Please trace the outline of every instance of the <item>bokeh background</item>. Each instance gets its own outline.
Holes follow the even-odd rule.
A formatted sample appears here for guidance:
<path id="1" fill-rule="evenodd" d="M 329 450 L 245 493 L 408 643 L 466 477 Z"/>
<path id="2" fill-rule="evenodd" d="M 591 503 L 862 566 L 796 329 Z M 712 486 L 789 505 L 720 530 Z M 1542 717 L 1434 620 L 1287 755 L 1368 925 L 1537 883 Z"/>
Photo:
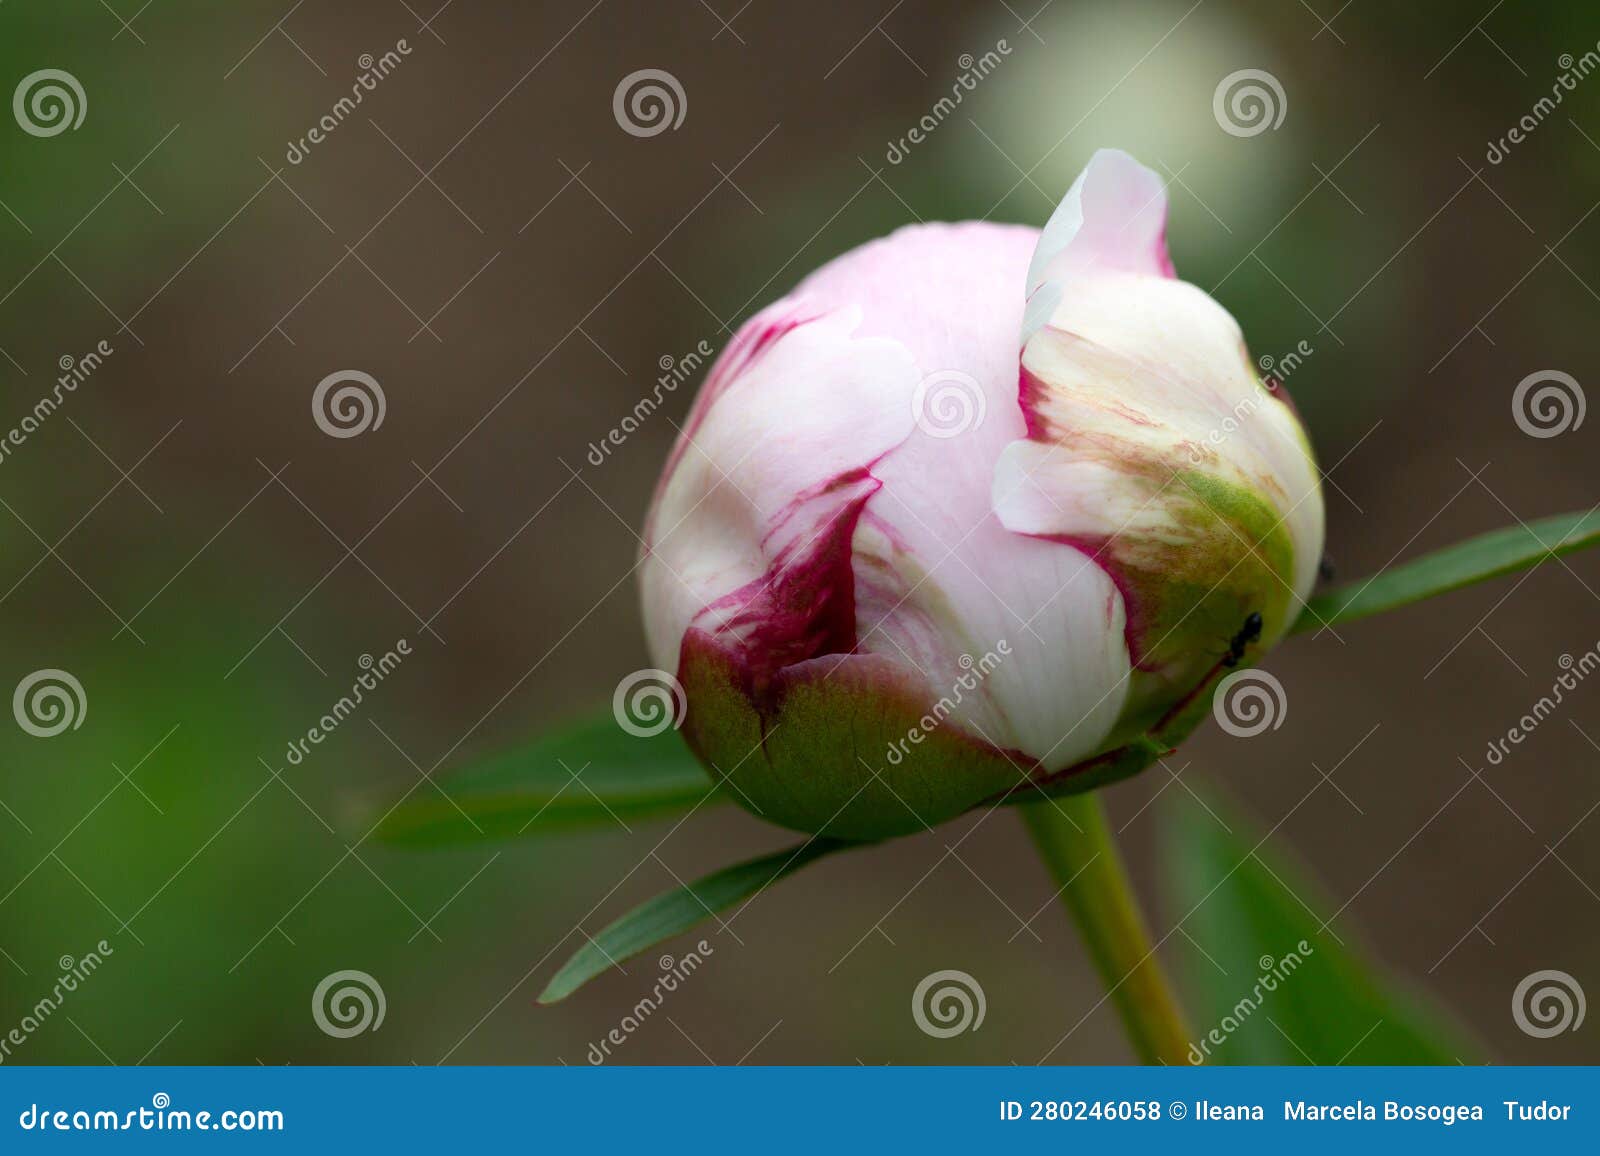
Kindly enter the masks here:
<path id="1" fill-rule="evenodd" d="M 608 700 L 620 677 L 646 664 L 631 573 L 648 492 L 691 397 L 685 388 L 598 468 L 585 454 L 652 386 L 660 359 L 723 344 L 738 322 L 827 258 L 909 221 L 975 217 L 1040 224 L 1095 147 L 1125 147 L 1170 179 L 1175 264 L 1237 315 L 1258 355 L 1313 348 L 1289 381 L 1329 475 L 1329 553 L 1345 578 L 1500 525 L 1595 502 L 1600 422 L 1534 439 L 1512 421 L 1512 389 L 1548 368 L 1594 381 L 1600 254 L 1600 79 L 1587 78 L 1497 165 L 1485 153 L 1600 37 L 1600 19 L 1586 3 L 1097 2 L 631 2 L 14 0 L 0 7 L 0 96 L 41 67 L 71 71 L 88 97 L 82 127 L 45 139 L 0 126 L 0 427 L 14 427 L 50 389 L 60 362 L 108 341 L 114 352 L 0 467 L 0 686 L 48 666 L 72 671 L 88 697 L 83 726 L 47 740 L 0 726 L 0 1031 L 49 993 L 58 961 L 107 940 L 115 954 L 7 1063 L 579 1062 L 639 998 L 652 969 L 605 977 L 555 1009 L 535 1006 L 538 988 L 582 936 L 655 891 L 789 839 L 730 807 L 668 825 L 419 853 L 367 838 L 374 819 L 424 774 L 497 750 Z M 1544 1041 L 1516 1029 L 1510 992 L 1531 971 L 1556 967 L 1600 991 L 1600 686 L 1586 685 L 1500 767 L 1483 750 L 1550 687 L 1560 660 L 1600 642 L 1600 556 L 1583 556 L 1283 648 L 1270 663 L 1289 693 L 1286 726 L 1246 742 L 1208 728 L 1170 763 L 1107 793 L 1159 935 L 1183 914 L 1159 844 L 1165 816 L 1197 805 L 1189 787 L 1222 796 L 1322 883 L 1347 938 L 1464 1023 L 1495 1062 L 1600 1061 L 1596 1024 Z M 1123 1062 L 1131 1054 L 1019 825 L 1005 813 L 821 864 L 759 897 L 695 979 L 616 1053 L 620 1063 L 1037 1062 Z M 918 979 L 947 966 L 981 976 L 990 1007 L 983 1030 L 940 1041 L 918 1031 L 905 1005 Z M 378 976 L 389 1004 L 382 1029 L 343 1041 L 318 1031 L 307 1005 L 319 979 L 344 968 Z M 620 130 L 611 103 L 620 78 L 643 67 L 669 70 L 687 95 L 682 126 L 647 139 Z M 311 390 L 341 368 L 373 374 L 388 400 L 382 427 L 338 440 L 312 422 Z M 1282 125 L 1248 138 L 1220 130 L 1211 98 L 1224 75 L 1269 70 L 1286 93 Z M 401 637 L 413 652 L 332 739 L 292 766 L 285 748 Z M 886 155 L 976 57 L 1006 42 L 1004 62 L 900 164 Z M 378 57 L 404 39 L 410 54 L 298 165 L 285 154 Z"/>

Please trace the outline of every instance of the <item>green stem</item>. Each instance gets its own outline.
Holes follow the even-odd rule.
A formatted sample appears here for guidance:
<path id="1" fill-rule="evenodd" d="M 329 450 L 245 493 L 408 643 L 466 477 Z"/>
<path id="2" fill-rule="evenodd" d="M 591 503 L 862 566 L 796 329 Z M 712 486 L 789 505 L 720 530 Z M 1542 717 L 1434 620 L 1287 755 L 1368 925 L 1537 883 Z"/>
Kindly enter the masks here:
<path id="1" fill-rule="evenodd" d="M 1050 873 L 1060 887 L 1062 899 L 1082 935 L 1142 1063 L 1186 1064 L 1191 1041 L 1180 1006 L 1162 969 L 1120 853 L 1109 828 L 1097 792 L 1088 792 L 1024 805 L 1018 808 Z"/>

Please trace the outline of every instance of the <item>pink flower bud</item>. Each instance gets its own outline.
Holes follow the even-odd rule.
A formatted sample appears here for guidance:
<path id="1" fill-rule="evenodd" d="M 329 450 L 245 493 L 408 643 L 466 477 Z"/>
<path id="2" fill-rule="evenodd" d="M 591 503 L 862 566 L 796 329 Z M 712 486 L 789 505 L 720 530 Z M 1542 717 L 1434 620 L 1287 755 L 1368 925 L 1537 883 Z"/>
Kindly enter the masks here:
<path id="1" fill-rule="evenodd" d="M 685 738 L 735 798 L 770 820 L 798 829 L 864 839 L 924 829 L 1031 782 L 1057 787 L 1095 758 L 1141 735 L 1211 678 L 1244 638 L 1268 647 L 1284 634 L 1315 579 L 1323 537 L 1323 503 L 1310 447 L 1281 386 L 1260 381 L 1234 319 L 1200 289 L 1175 279 L 1165 248 L 1166 197 L 1158 177 L 1119 151 L 1098 152 L 1043 230 L 974 222 L 908 227 L 832 261 L 744 325 L 708 375 L 664 471 L 646 525 L 641 581 L 648 642 L 655 665 L 675 672 L 687 695 Z"/>

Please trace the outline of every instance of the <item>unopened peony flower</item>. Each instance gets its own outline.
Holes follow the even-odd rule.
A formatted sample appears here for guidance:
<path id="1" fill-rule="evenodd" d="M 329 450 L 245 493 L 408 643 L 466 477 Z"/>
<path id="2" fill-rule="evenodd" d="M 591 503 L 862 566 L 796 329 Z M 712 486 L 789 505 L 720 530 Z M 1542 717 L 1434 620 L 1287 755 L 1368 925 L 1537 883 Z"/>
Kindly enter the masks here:
<path id="1" fill-rule="evenodd" d="M 641 580 L 648 641 L 656 665 L 677 675 L 688 698 L 682 733 L 736 799 L 782 825 L 856 839 L 920 830 L 1031 783 L 1054 791 L 1103 781 L 1120 751 L 1155 734 L 1249 651 L 1251 658 L 1283 636 L 1315 581 L 1323 540 L 1323 504 L 1311 448 L 1282 389 L 1259 378 L 1236 321 L 1202 290 L 1176 279 L 1165 245 L 1166 199 L 1159 177 L 1122 152 L 1098 152 L 1042 230 L 977 222 L 912 226 L 835 259 L 745 324 L 710 371 L 659 483 L 647 522 Z"/>

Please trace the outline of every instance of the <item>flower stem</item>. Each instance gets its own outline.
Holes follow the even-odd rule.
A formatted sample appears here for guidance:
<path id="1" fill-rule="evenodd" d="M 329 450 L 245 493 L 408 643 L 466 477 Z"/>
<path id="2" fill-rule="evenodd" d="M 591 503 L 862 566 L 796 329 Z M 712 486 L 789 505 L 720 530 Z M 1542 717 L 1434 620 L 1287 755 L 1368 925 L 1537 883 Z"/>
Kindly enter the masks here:
<path id="1" fill-rule="evenodd" d="M 1060 895 L 1084 939 L 1139 1058 L 1146 1063 L 1186 1064 L 1191 1039 L 1180 1007 L 1152 946 L 1146 924 L 1096 791 L 1022 805 L 1018 808 L 1041 856 L 1060 889 Z"/>

